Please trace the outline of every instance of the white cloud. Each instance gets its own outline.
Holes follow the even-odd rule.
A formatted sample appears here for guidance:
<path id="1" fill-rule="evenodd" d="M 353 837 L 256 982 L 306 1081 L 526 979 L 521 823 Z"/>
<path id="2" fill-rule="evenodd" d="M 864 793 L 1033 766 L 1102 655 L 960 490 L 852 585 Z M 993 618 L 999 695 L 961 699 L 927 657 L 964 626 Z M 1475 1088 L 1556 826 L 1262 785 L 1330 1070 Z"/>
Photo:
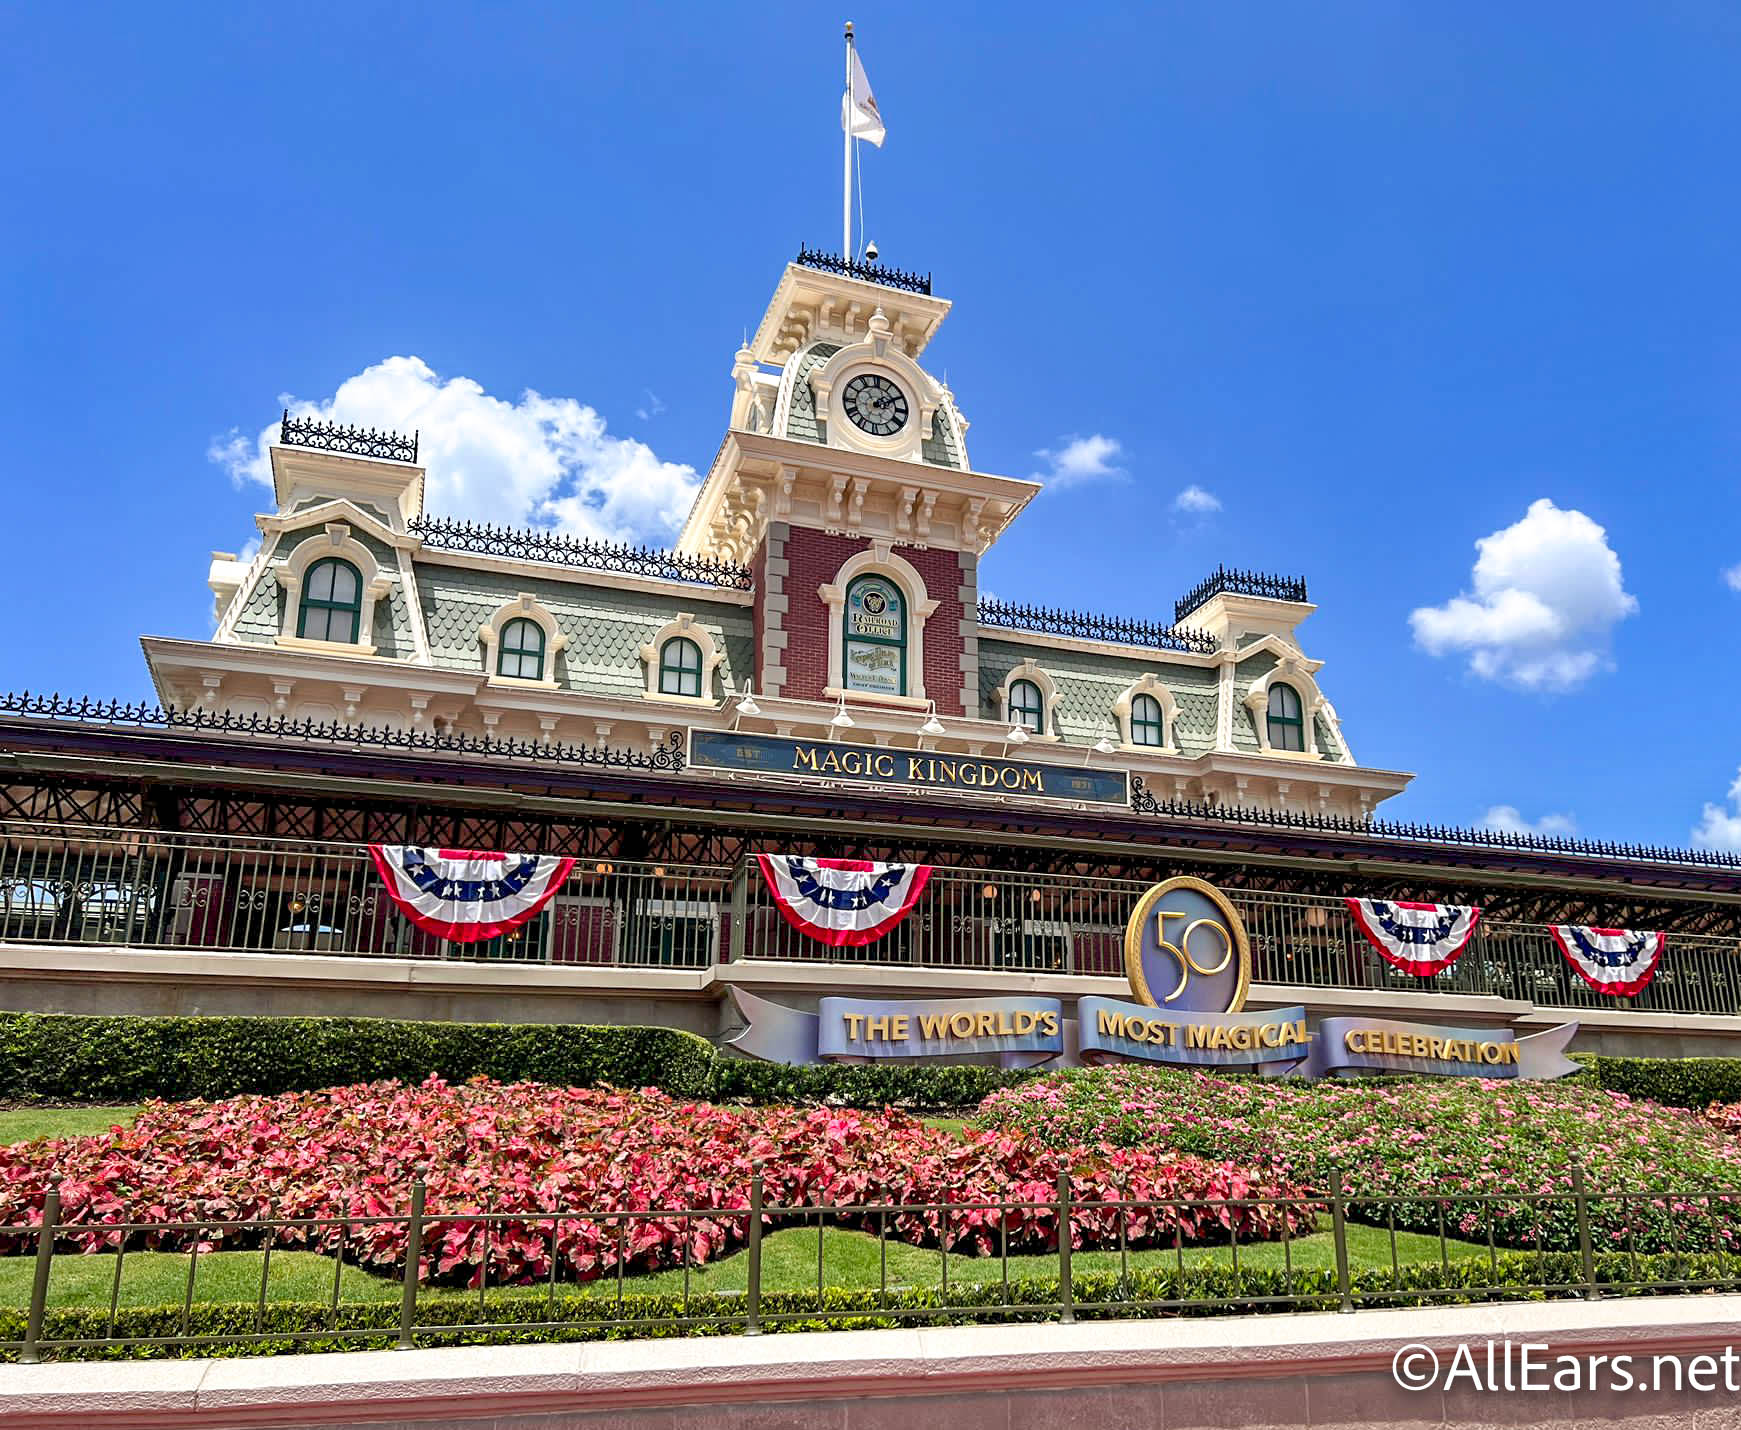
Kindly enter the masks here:
<path id="1" fill-rule="evenodd" d="M 1704 805 L 1700 822 L 1694 829 L 1691 836 L 1695 847 L 1735 850 L 1741 850 L 1741 770 L 1729 789 L 1726 806 L 1708 802 Z"/>
<path id="2" fill-rule="evenodd" d="M 1532 690 L 1565 691 L 1580 685 L 1598 671 L 1613 666 L 1608 647 L 1613 626 L 1637 610 L 1637 600 L 1624 590 L 1620 560 L 1607 543 L 1605 529 L 1579 511 L 1558 509 L 1550 499 L 1535 500 L 1521 521 L 1476 541 L 1478 556 L 1472 572 L 1473 593 L 1458 595 L 1441 606 L 1417 608 L 1410 617 L 1416 643 L 1435 657 L 1454 650 L 1468 650 L 1470 668 L 1477 676 Z"/>
<path id="3" fill-rule="evenodd" d="M 691 466 L 662 461 L 644 442 L 609 435 L 603 417 L 574 398 L 549 398 L 529 389 L 513 402 L 489 395 L 478 382 L 464 377 L 442 378 L 417 356 L 395 356 L 374 365 L 341 383 L 331 398 L 318 402 L 281 397 L 293 414 L 419 435 L 420 457 L 427 469 L 426 509 L 433 514 L 519 526 L 553 526 L 575 535 L 613 541 L 664 541 L 674 535 L 686 515 L 700 481 Z M 271 482 L 268 448 L 276 423 L 249 439 L 236 430 L 212 441 L 207 454 L 237 481 Z"/>
<path id="4" fill-rule="evenodd" d="M 645 402 L 636 409 L 636 416 L 644 422 L 666 411 L 666 405 L 660 397 L 649 389 L 645 389 Z"/>
<path id="5" fill-rule="evenodd" d="M 1480 822 L 1480 828 L 1506 833 L 1557 836 L 1569 836 L 1578 833 L 1575 817 L 1568 813 L 1548 813 L 1533 821 L 1525 819 L 1516 806 L 1508 805 L 1496 805 L 1489 808 Z"/>
<path id="6" fill-rule="evenodd" d="M 1093 481 L 1125 478 L 1126 472 L 1118 463 L 1124 454 L 1121 444 L 1117 439 L 1100 434 L 1087 436 L 1070 436 L 1059 449 L 1040 449 L 1034 455 L 1050 464 L 1050 471 L 1034 473 L 1035 479 L 1045 481 L 1051 488 L 1064 488 Z"/>
<path id="7" fill-rule="evenodd" d="M 1192 483 L 1178 493 L 1173 504 L 1176 511 L 1205 514 L 1222 510 L 1222 503 L 1215 495 L 1198 485 Z"/>
<path id="8" fill-rule="evenodd" d="M 1724 582 L 1733 590 L 1741 593 L 1741 563 L 1725 570 L 1722 574 Z"/>

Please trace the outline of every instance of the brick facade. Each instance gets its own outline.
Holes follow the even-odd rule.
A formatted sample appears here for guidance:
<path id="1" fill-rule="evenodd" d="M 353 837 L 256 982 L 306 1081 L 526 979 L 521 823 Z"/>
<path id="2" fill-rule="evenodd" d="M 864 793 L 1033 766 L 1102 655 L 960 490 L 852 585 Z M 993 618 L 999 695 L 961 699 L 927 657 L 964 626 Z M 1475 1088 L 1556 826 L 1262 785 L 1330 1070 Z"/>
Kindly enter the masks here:
<path id="1" fill-rule="evenodd" d="M 845 561 L 870 547 L 871 541 L 792 527 L 785 539 L 786 578 L 783 586 L 786 600 L 785 696 L 822 701 L 829 677 L 829 609 L 818 593 L 819 587 L 833 582 Z M 924 624 L 924 684 L 926 696 L 936 700 L 939 712 L 946 715 L 978 714 L 963 704 L 963 692 L 977 686 L 977 665 L 971 637 L 972 622 L 964 594 L 971 599 L 975 582 L 974 556 L 950 550 L 897 544 L 894 551 L 919 571 L 937 608 Z"/>

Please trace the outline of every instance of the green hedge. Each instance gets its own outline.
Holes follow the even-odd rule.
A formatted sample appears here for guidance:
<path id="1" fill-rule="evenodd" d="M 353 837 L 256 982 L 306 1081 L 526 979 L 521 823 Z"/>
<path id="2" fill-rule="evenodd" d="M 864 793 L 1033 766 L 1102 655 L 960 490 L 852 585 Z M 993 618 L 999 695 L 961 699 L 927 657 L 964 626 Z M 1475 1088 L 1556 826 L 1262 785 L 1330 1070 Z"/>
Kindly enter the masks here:
<path id="1" fill-rule="evenodd" d="M 472 1024 L 346 1018 L 244 1017 L 112 1017 L 0 1013 L 0 1097 L 43 1101 L 121 1103 L 156 1097 L 175 1100 L 303 1090 L 387 1078 L 420 1080 L 434 1073 L 456 1082 L 482 1074 L 504 1081 L 529 1080 L 574 1085 L 657 1086 L 679 1097 L 707 1097 L 713 1060 L 711 1045 L 695 1035 L 662 1027 Z"/>
<path id="2" fill-rule="evenodd" d="M 1029 1072 L 972 1065 L 924 1065 L 828 1064 L 789 1066 L 720 1055 L 714 1062 L 711 1083 L 712 1100 L 760 1103 L 830 1103 L 875 1110 L 891 1105 L 918 1111 L 971 1111 L 989 1093 L 1033 1075 Z"/>
<path id="3" fill-rule="evenodd" d="M 1702 1109 L 1714 1102 L 1741 1102 L 1741 1058 L 1647 1058 L 1577 1055 L 1577 1060 L 1585 1064 L 1593 1081 L 1602 1088 L 1661 1104 Z"/>
<path id="4" fill-rule="evenodd" d="M 45 1316 L 43 1342 L 232 1335 L 250 1338 L 232 1343 L 44 1346 L 44 1359 L 103 1360 L 252 1355 L 392 1347 L 399 1309 L 390 1303 L 351 1304 L 337 1308 L 307 1303 L 270 1303 L 261 1314 L 254 1305 L 197 1303 L 184 1314 L 182 1306 L 120 1308 L 112 1321 L 106 1308 L 52 1307 Z M 630 1293 L 619 1302 L 612 1296 L 566 1290 L 551 1297 L 497 1297 L 482 1312 L 498 1329 L 473 1329 L 481 1310 L 469 1299 L 419 1305 L 420 1345 L 498 1344 L 730 1334 L 743 1330 L 745 1301 L 741 1294 L 701 1293 L 689 1297 Z M 1219 1315 L 1333 1308 L 1338 1304 L 1334 1273 L 1327 1270 L 1241 1270 L 1212 1266 L 1095 1274 L 1072 1278 L 1077 1319 L 1114 1319 L 1145 1315 Z M 1057 1279 L 1025 1279 L 937 1288 L 855 1289 L 764 1293 L 760 1301 L 765 1330 L 885 1329 L 899 1325 L 1056 1320 Z M 1505 1253 L 1493 1260 L 1475 1258 L 1357 1271 L 1350 1279 L 1360 1309 L 1580 1297 L 1578 1256 Z M 1639 1282 L 1694 1282 L 1732 1290 L 1735 1268 L 1715 1256 L 1597 1256 L 1596 1279 L 1609 1295 L 1680 1294 L 1674 1287 L 1659 1293 Z M 22 1309 L 0 1309 L 0 1341 L 19 1342 L 25 1330 Z"/>

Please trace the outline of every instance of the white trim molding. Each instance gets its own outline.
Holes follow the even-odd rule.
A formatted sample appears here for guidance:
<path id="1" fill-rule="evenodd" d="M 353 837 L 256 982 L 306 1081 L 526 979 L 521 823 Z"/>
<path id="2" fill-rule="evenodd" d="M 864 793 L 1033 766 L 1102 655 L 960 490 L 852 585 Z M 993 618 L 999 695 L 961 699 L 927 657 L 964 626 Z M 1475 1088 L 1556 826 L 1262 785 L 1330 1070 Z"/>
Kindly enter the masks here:
<path id="1" fill-rule="evenodd" d="M 886 541 L 873 541 L 870 546 L 844 561 L 832 581 L 818 587 L 818 595 L 828 608 L 828 691 L 845 694 L 847 699 L 879 699 L 923 704 L 928 699 L 924 685 L 924 626 L 940 603 L 930 597 L 921 573 Z M 845 597 L 851 583 L 863 575 L 882 575 L 900 588 L 907 605 L 906 669 L 905 697 L 876 696 L 869 692 L 846 691 L 843 658 Z"/>
<path id="2" fill-rule="evenodd" d="M 1118 725 L 1123 750 L 1142 753 L 1174 755 L 1179 753 L 1176 737 L 1176 723 L 1179 712 L 1178 702 L 1170 688 L 1154 672 L 1147 672 L 1123 691 L 1114 703 L 1113 709 Z M 1131 712 L 1135 699 L 1140 695 L 1148 695 L 1155 699 L 1162 713 L 1163 741 L 1160 746 L 1136 744 L 1132 739 Z"/>
<path id="3" fill-rule="evenodd" d="M 1277 664 L 1252 684 L 1242 701 L 1252 718 L 1261 753 L 1296 758 L 1323 759 L 1316 738 L 1316 716 L 1328 706 L 1306 661 L 1296 652 L 1289 650 L 1281 655 Z M 1299 695 L 1302 709 L 1304 752 L 1275 751 L 1271 746 L 1267 725 L 1269 690 L 1276 683 L 1288 685 Z"/>
<path id="4" fill-rule="evenodd" d="M 938 383 L 892 341 L 891 325 L 879 306 L 867 321 L 865 341 L 845 345 L 808 374 L 817 420 L 824 423 L 828 446 L 854 449 L 915 461 L 921 458 L 923 441 L 932 434 L 935 412 L 947 401 Z M 901 429 L 888 437 L 873 436 L 832 410 L 832 395 L 861 373 L 872 373 L 895 381 L 909 401 L 909 418 Z"/>
<path id="5" fill-rule="evenodd" d="M 1009 699 L 1011 687 L 1018 680 L 1027 680 L 1033 683 L 1040 692 L 1042 700 L 1042 729 L 1037 734 L 1030 732 L 1030 738 L 1037 741 L 1056 741 L 1059 737 L 1055 731 L 1055 709 L 1059 694 L 1054 679 L 1031 657 L 1026 657 L 1019 665 L 1012 667 L 997 690 L 997 705 L 1000 723 L 1013 729 Z"/>
<path id="6" fill-rule="evenodd" d="M 480 625 L 478 635 L 483 648 L 483 671 L 489 684 L 514 688 L 557 689 L 554 675 L 556 655 L 568 645 L 568 638 L 560 632 L 555 616 L 530 593 L 520 592 L 514 600 L 499 607 L 487 621 Z M 495 656 L 502 630 L 507 622 L 516 619 L 528 619 L 542 631 L 544 638 L 544 676 L 536 680 L 504 676 L 498 673 Z"/>
<path id="7" fill-rule="evenodd" d="M 399 577 L 397 571 L 383 571 L 371 550 L 355 539 L 349 523 L 328 522 L 320 535 L 310 535 L 297 544 L 282 563 L 274 566 L 271 572 L 286 596 L 277 643 L 299 649 L 351 654 L 373 655 L 376 649 L 371 640 L 376 604 L 388 596 Z M 355 566 L 361 579 L 360 604 L 357 638 L 355 643 L 305 639 L 297 635 L 302 585 L 308 569 L 319 560 L 337 556 Z"/>
<path id="8" fill-rule="evenodd" d="M 715 671 L 723 659 L 723 653 L 706 628 L 697 623 L 692 613 L 683 612 L 658 630 L 649 641 L 639 646 L 639 654 L 644 666 L 645 698 L 652 700 L 698 707 L 714 708 L 718 703 L 712 694 Z M 701 695 L 694 697 L 661 693 L 658 688 L 660 654 L 667 641 L 679 637 L 691 639 L 700 650 L 702 660 Z"/>

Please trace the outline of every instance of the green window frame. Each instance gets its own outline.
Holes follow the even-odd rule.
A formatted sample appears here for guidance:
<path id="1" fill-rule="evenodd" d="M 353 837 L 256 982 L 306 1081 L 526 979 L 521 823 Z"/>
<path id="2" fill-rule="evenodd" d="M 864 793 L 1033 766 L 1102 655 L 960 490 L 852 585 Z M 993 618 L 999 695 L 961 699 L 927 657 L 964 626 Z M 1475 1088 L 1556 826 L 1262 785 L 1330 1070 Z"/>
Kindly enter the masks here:
<path id="1" fill-rule="evenodd" d="M 544 676 L 545 634 L 539 623 L 525 617 L 509 620 L 502 628 L 498 644 L 497 674 L 505 677 L 530 680 L 542 680 Z"/>
<path id="2" fill-rule="evenodd" d="M 1267 732 L 1271 749 L 1292 752 L 1303 752 L 1305 747 L 1302 705 L 1298 692 L 1290 685 L 1278 683 L 1269 687 L 1267 711 Z"/>
<path id="3" fill-rule="evenodd" d="M 842 625 L 841 678 L 844 689 L 905 696 L 908 692 L 908 640 L 907 599 L 905 591 L 886 575 L 867 574 L 854 579 L 847 588 Z M 879 634 L 855 628 L 864 620 L 887 620 L 895 633 Z M 896 668 L 893 692 L 888 688 L 889 682 L 874 676 L 874 670 L 885 667 L 890 651 Z M 855 651 L 861 655 L 861 661 L 854 661 Z M 866 674 L 857 668 L 863 662 Z"/>
<path id="4" fill-rule="evenodd" d="M 355 565 L 341 558 L 329 557 L 314 562 L 303 575 L 296 635 L 301 638 L 353 644 L 358 640 L 361 611 L 362 585 L 360 573 Z"/>
<path id="5" fill-rule="evenodd" d="M 1165 723 L 1161 705 L 1153 695 L 1139 694 L 1132 699 L 1129 716 L 1129 737 L 1131 745 L 1160 747 L 1165 744 Z"/>
<path id="6" fill-rule="evenodd" d="M 660 649 L 658 687 L 660 694 L 692 697 L 700 697 L 702 693 L 702 654 L 699 644 L 691 638 L 678 636 L 667 640 Z"/>
<path id="7" fill-rule="evenodd" d="M 1012 725 L 1018 726 L 1033 734 L 1043 734 L 1044 720 L 1044 698 L 1038 685 L 1033 680 L 1019 679 L 1010 684 L 1007 700 L 1008 712 Z"/>

